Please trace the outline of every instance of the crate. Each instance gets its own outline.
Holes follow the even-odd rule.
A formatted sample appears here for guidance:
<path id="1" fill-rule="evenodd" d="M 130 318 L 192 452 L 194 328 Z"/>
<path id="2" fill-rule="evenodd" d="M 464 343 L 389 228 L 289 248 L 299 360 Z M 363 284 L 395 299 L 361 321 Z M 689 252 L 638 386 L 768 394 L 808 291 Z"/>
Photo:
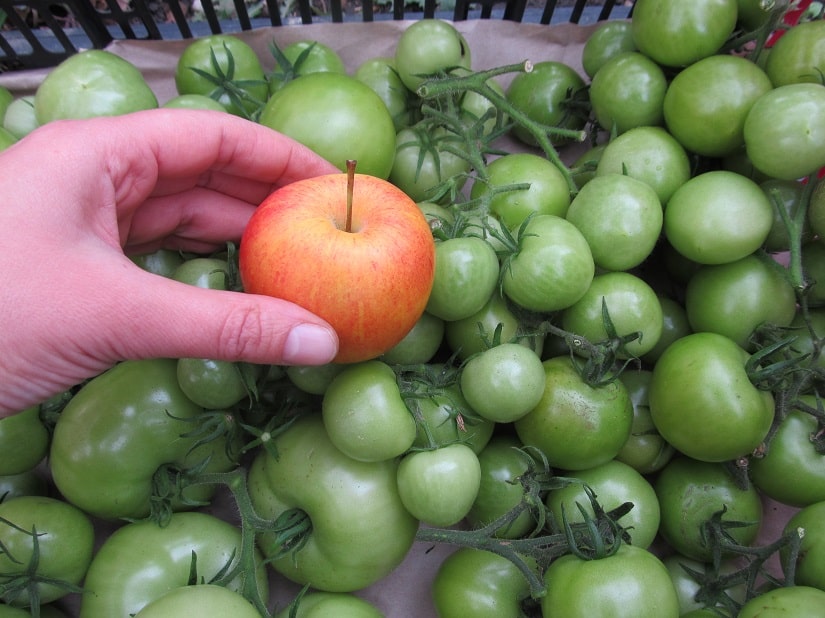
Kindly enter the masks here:
<path id="1" fill-rule="evenodd" d="M 545 0 L 538 5 L 527 0 L 456 0 L 453 10 L 443 9 L 437 0 L 425 0 L 414 10 L 403 0 L 390 0 L 385 4 L 370 0 L 361 0 L 357 12 L 349 9 L 346 0 L 328 0 L 326 13 L 319 13 L 309 0 L 295 0 L 289 11 L 284 10 L 279 0 L 262 0 L 251 8 L 242 0 L 199 0 L 203 10 L 203 19 L 195 20 L 185 15 L 178 0 L 132 0 L 125 10 L 117 0 L 103 0 L 101 9 L 90 0 L 0 0 L 0 36 L 0 72 L 51 67 L 81 49 L 102 48 L 113 41 L 126 39 L 149 40 L 187 39 L 214 33 L 246 31 L 261 27 L 332 22 L 440 18 L 458 21 L 469 19 L 497 19 L 544 24 L 565 22 L 586 24 L 611 18 L 628 18 L 632 10 L 632 2 L 616 0 Z M 25 16 L 37 17 L 37 27 L 31 26 Z M 168 19 L 157 19 L 158 13 L 170 15 Z M 224 17 L 229 7 L 232 18 Z"/>

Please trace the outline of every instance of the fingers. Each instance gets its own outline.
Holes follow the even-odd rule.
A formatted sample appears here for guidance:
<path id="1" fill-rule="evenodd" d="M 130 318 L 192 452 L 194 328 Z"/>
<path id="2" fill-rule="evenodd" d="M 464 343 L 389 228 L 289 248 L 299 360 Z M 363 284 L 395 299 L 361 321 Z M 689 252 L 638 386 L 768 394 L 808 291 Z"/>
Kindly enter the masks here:
<path id="1" fill-rule="evenodd" d="M 112 123 L 116 129 L 108 132 L 110 141 L 108 148 L 111 155 L 130 158 L 129 165 L 120 166 L 124 173 L 134 173 L 136 166 L 155 164 L 157 178 L 162 181 L 198 177 L 202 186 L 233 195 L 249 190 L 248 180 L 273 186 L 279 186 L 300 179 L 339 171 L 334 166 L 301 144 L 262 125 L 224 113 L 202 110 L 156 109 L 132 114 L 114 119 L 100 119 Z M 260 188 L 255 188 L 256 201 L 262 196 Z M 136 143 L 135 135 L 140 135 L 140 141 Z"/>
<path id="2" fill-rule="evenodd" d="M 178 358 L 189 357 L 233 361 L 241 360 L 254 363 L 315 365 L 328 363 L 337 355 L 338 340 L 334 330 L 323 320 L 296 305 L 279 299 L 243 293 L 202 289 L 146 273 L 136 267 L 133 281 L 129 282 L 130 293 L 121 295 L 123 305 L 119 311 L 110 312 L 108 348 L 119 348 L 119 355 L 124 358 L 167 357 Z M 137 323 L 132 319 L 136 314 L 142 317 Z"/>
<path id="3" fill-rule="evenodd" d="M 177 195 L 149 198 L 132 215 L 129 225 L 120 226 L 127 236 L 121 240 L 126 253 L 134 252 L 136 247 L 146 248 L 159 239 L 163 239 L 163 246 L 167 248 L 203 252 L 203 247 L 217 247 L 228 241 L 238 241 L 255 209 L 253 204 L 197 187 L 191 191 Z"/>

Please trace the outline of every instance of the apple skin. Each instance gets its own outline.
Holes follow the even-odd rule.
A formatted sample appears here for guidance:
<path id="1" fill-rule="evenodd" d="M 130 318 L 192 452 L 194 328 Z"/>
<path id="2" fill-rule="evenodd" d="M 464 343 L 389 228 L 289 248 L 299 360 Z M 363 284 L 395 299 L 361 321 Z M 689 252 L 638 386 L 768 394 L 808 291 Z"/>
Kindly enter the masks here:
<path id="1" fill-rule="evenodd" d="M 413 327 L 424 311 L 433 283 L 435 259 L 435 246 L 431 230 L 421 210 L 405 193 L 387 181 L 370 175 L 354 174 L 351 231 L 346 231 L 347 197 L 347 173 L 320 176 L 291 183 L 270 194 L 256 210 L 245 229 L 239 248 L 239 268 L 245 292 L 273 296 L 294 302 L 324 319 L 335 329 L 339 338 L 339 351 L 333 363 L 352 363 L 375 358 L 397 344 Z"/>

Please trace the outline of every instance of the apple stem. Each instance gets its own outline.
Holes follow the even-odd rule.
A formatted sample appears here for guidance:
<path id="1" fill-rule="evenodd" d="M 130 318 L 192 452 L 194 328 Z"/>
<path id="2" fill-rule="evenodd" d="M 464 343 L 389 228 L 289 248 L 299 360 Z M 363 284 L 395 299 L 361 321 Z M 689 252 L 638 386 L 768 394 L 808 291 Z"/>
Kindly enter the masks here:
<path id="1" fill-rule="evenodd" d="M 352 160 L 346 160 L 347 180 L 347 199 L 346 206 L 347 208 L 345 230 L 347 232 L 351 232 L 352 222 L 353 193 L 354 187 L 355 170 L 357 162 L 358 161 Z"/>

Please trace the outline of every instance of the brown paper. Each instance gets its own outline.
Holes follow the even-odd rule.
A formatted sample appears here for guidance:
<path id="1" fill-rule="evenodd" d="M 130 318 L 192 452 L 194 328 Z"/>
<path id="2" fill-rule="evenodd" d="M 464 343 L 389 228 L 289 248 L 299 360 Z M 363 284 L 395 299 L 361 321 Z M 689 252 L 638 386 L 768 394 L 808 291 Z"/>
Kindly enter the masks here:
<path id="1" fill-rule="evenodd" d="M 482 70 L 529 60 L 534 63 L 546 60 L 563 61 L 585 76 L 581 63 L 582 48 L 587 37 L 596 26 L 524 24 L 499 20 L 468 20 L 454 24 L 467 40 L 471 51 L 473 70 Z M 400 33 L 413 22 L 407 20 L 365 23 L 319 24 L 265 28 L 235 34 L 249 43 L 258 53 L 266 70 L 272 70 L 274 62 L 268 48 L 273 39 L 281 47 L 300 40 L 316 40 L 338 51 L 350 73 L 367 59 L 379 56 L 392 56 Z M 447 546 L 416 543 L 403 563 L 385 579 L 356 594 L 371 601 L 389 618 L 437 618 L 429 590 L 439 564 L 453 549 Z M 178 56 L 190 41 L 184 40 L 152 41 L 126 41 L 114 41 L 107 49 L 135 64 L 142 72 L 162 103 L 175 96 L 174 71 Z M 765 500 L 765 517 L 758 543 L 767 543 L 779 537 L 785 522 L 797 510 Z M 18 96 L 33 93 L 48 70 L 0 73 L 0 83 Z M 272 581 L 272 601 L 284 607 L 301 588 L 273 574 Z M 234 512 L 233 506 L 218 502 L 211 511 L 221 515 Z M 513 75 L 505 75 L 500 81 L 506 86 Z M 69 605 L 76 608 L 76 598 L 72 598 Z M 773 570 L 779 574 L 778 565 L 774 561 Z"/>

